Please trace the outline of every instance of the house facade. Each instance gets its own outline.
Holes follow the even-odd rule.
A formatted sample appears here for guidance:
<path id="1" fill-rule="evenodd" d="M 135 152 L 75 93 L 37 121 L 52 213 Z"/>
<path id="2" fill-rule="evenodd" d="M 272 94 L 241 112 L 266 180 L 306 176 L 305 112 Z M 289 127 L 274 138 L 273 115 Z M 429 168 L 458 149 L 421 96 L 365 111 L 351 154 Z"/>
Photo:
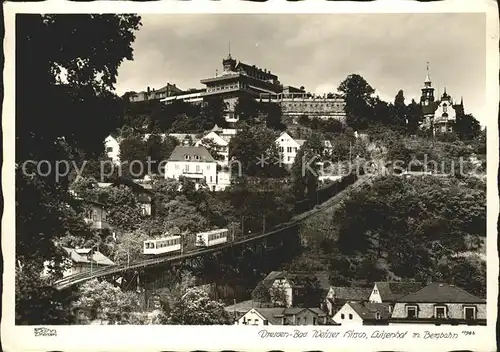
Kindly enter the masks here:
<path id="1" fill-rule="evenodd" d="M 219 165 L 224 166 L 228 166 L 229 156 L 229 146 L 228 148 L 229 143 L 221 137 L 214 131 L 211 131 L 201 139 L 196 142 L 194 146 L 203 146 L 208 147 L 207 143 L 212 143 L 216 149 L 215 151 L 220 155 L 222 159 L 216 160 Z"/>
<path id="2" fill-rule="evenodd" d="M 110 135 L 105 139 L 104 143 L 105 145 L 105 152 L 108 158 L 110 158 L 114 164 L 120 164 L 120 142 L 119 138 L 116 138 Z"/>
<path id="3" fill-rule="evenodd" d="M 99 230 L 106 230 L 111 229 L 107 221 L 107 212 L 106 205 L 102 203 L 94 201 L 88 200 L 84 200 L 84 202 L 86 209 L 84 216 L 85 222 L 90 225 L 92 229 Z"/>
<path id="4" fill-rule="evenodd" d="M 464 106 L 462 98 L 459 104 L 454 104 L 452 97 L 447 93 L 445 88 L 440 100 L 435 100 L 434 91 L 428 70 L 430 69 L 427 66 L 427 74 L 424 83 L 424 87 L 420 90 L 422 91 L 420 101 L 423 117 L 423 121 L 420 127 L 426 130 L 430 130 L 433 135 L 451 133 L 455 131 L 456 117 L 464 114 Z"/>
<path id="5" fill-rule="evenodd" d="M 334 316 L 346 303 L 351 302 L 356 302 L 360 303 L 367 302 L 373 289 L 368 288 L 354 287 L 342 287 L 332 286 L 329 290 L 325 298 L 324 305 L 325 309 L 330 316 Z"/>
<path id="6" fill-rule="evenodd" d="M 329 323 L 328 318 L 324 312 L 317 308 L 294 308 L 252 308 L 238 319 L 235 323 L 235 325 L 252 325 L 256 326 L 275 325 L 292 325 L 297 326 L 304 325 L 302 326 L 313 325 L 324 325 Z"/>
<path id="7" fill-rule="evenodd" d="M 216 191 L 225 188 L 227 185 L 218 182 L 217 163 L 210 154 L 205 147 L 201 146 L 195 147 L 181 146 L 177 146 L 170 156 L 166 164 L 165 173 L 165 178 L 178 179 L 181 177 L 185 177 L 194 181 L 198 186 L 203 181 L 212 191 Z"/>
<path id="8" fill-rule="evenodd" d="M 413 293 L 401 297 L 395 304 L 390 322 L 391 325 L 410 324 L 448 324 L 455 325 L 459 324 L 476 325 L 485 325 L 487 312 L 486 307 L 486 300 L 475 296 L 454 285 L 441 282 L 434 282 Z"/>
<path id="9" fill-rule="evenodd" d="M 284 132 L 275 140 L 282 158 L 282 163 L 289 167 L 293 164 L 298 151 L 303 144 L 304 144 L 305 140 L 295 139 L 286 132 Z"/>
<path id="10" fill-rule="evenodd" d="M 388 320 L 391 316 L 390 309 L 390 305 L 386 303 L 355 302 L 354 302 L 346 302 L 333 317 L 333 320 L 337 323 L 343 325 L 388 325 Z"/>
<path id="11" fill-rule="evenodd" d="M 264 102 L 270 102 L 275 103 L 281 106 L 283 116 L 289 116 L 295 123 L 300 116 L 305 115 L 311 118 L 317 118 L 325 120 L 330 119 L 335 119 L 345 124 L 346 115 L 345 108 L 346 105 L 345 100 L 341 95 L 325 94 L 321 95 L 311 94 L 295 89 L 293 90 L 288 87 L 284 87 L 283 91 L 277 94 L 263 93 L 259 96 L 259 101 Z"/>

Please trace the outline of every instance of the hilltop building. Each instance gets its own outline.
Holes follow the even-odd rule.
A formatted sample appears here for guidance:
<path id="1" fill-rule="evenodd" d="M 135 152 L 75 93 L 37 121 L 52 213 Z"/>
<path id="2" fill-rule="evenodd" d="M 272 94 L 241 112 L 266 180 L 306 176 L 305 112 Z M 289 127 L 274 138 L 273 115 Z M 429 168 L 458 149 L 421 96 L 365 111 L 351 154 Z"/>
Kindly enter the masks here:
<path id="1" fill-rule="evenodd" d="M 245 95 L 256 98 L 262 93 L 278 93 L 283 89 L 277 77 L 268 70 L 259 68 L 254 65 L 250 65 L 234 60 L 229 52 L 227 57 L 222 62 L 223 69 L 221 75 L 217 71 L 216 76 L 200 80 L 202 84 L 206 85 L 206 92 L 201 94 L 205 98 L 216 97 L 220 97 L 227 103 L 226 118 L 227 122 L 234 122 L 238 121 L 238 117 L 234 113 L 234 109 L 239 98 Z"/>
<path id="2" fill-rule="evenodd" d="M 239 117 L 235 115 L 235 107 L 239 98 L 246 96 L 261 102 L 272 102 L 280 105 L 284 116 L 288 116 L 294 120 L 303 114 L 312 118 L 317 117 L 323 119 L 335 118 L 341 121 L 345 121 L 345 102 L 342 96 L 333 94 L 324 95 L 320 96 L 306 93 L 303 87 L 299 88 L 288 86 L 283 86 L 280 82 L 278 77 L 269 70 L 260 68 L 255 65 L 251 65 L 235 60 L 230 53 L 222 61 L 222 71 L 217 70 L 215 76 L 206 78 L 199 81 L 206 87 L 183 92 L 176 92 L 160 99 L 167 105 L 179 100 L 195 104 L 199 104 L 211 98 L 222 98 L 226 104 L 225 118 L 227 122 L 237 122 Z"/>
<path id="3" fill-rule="evenodd" d="M 424 119 L 421 125 L 421 129 L 431 130 L 433 135 L 440 134 L 451 133 L 455 131 L 456 118 L 464 114 L 463 97 L 459 104 L 454 104 L 452 97 L 447 92 L 445 87 L 440 100 L 435 100 L 434 91 L 430 77 L 428 65 L 427 67 L 427 74 L 424 82 L 424 86 L 421 90 L 422 92 L 420 102 Z"/>
<path id="4" fill-rule="evenodd" d="M 157 90 L 147 87 L 146 91 L 142 91 L 137 93 L 133 92 L 130 96 L 130 102 L 137 102 L 151 100 L 159 100 L 173 95 L 182 93 L 183 91 L 174 84 L 168 83 L 165 86 Z"/>

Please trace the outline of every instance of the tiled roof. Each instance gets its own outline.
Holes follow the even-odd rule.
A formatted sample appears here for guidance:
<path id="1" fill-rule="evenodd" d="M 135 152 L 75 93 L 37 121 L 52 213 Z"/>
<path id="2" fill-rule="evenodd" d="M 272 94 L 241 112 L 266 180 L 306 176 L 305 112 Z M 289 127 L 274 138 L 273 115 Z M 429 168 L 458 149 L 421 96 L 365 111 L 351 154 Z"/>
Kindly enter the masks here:
<path id="1" fill-rule="evenodd" d="M 377 319 L 377 312 L 380 313 L 379 319 L 383 319 L 382 320 L 390 318 L 391 314 L 389 308 L 390 304 L 386 303 L 369 303 L 367 302 L 363 303 L 353 302 L 349 302 L 348 305 L 352 307 L 360 317 L 364 320 L 373 320 Z"/>
<path id="2" fill-rule="evenodd" d="M 270 324 L 275 325 L 280 325 L 282 321 L 281 316 L 282 318 L 283 308 L 254 308 L 261 316 L 268 320 Z"/>
<path id="3" fill-rule="evenodd" d="M 454 285 L 438 282 L 434 282 L 417 291 L 404 296 L 397 300 L 398 302 L 431 303 L 486 303 L 485 300 L 477 297 Z"/>
<path id="4" fill-rule="evenodd" d="M 259 308 L 261 303 L 253 301 L 254 300 L 247 300 L 245 301 L 239 302 L 235 304 L 231 305 L 225 307 L 225 310 L 229 312 L 240 312 L 245 313 L 251 309 L 254 308 Z"/>
<path id="5" fill-rule="evenodd" d="M 202 146 L 197 147 L 177 146 L 173 151 L 168 160 L 171 161 L 199 162 L 215 162 L 214 158 L 210 154 L 206 148 Z M 189 160 L 186 159 L 186 156 L 189 156 Z"/>
<path id="6" fill-rule="evenodd" d="M 333 287 L 335 300 L 358 301 L 367 301 L 372 291 L 372 288 L 350 287 Z"/>
<path id="7" fill-rule="evenodd" d="M 76 263 L 86 263 L 90 264 L 90 260 L 88 259 L 87 255 L 90 251 L 90 249 L 77 249 L 62 247 L 69 255 L 72 261 Z M 112 261 L 101 253 L 95 250 L 92 256 L 93 263 L 100 265 L 115 265 Z"/>
<path id="8" fill-rule="evenodd" d="M 383 302 L 384 301 L 394 301 L 410 293 L 418 291 L 422 287 L 422 283 L 418 282 L 375 282 L 376 285 Z"/>

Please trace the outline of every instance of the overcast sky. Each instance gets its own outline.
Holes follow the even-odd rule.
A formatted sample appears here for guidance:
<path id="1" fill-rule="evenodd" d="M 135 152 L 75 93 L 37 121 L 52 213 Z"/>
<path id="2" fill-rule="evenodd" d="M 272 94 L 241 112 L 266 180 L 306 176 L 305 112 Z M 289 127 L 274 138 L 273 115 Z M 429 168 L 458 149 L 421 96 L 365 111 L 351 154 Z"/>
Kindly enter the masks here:
<path id="1" fill-rule="evenodd" d="M 141 27 L 134 43 L 134 61 L 124 62 L 119 70 L 117 93 L 146 90 L 147 86 L 158 89 L 170 81 L 182 89 L 203 87 L 199 80 L 214 76 L 217 68 L 221 73 L 222 60 L 228 53 L 228 43 L 231 42 L 231 54 L 237 60 L 272 71 L 284 85 L 303 86 L 310 92 L 323 93 L 334 91 L 347 75 L 354 73 L 362 75 L 384 100 L 393 101 L 399 89 L 403 89 L 408 104 L 414 97 L 418 101 L 426 72 L 426 62 L 430 61 L 430 72 L 436 96 L 440 96 L 445 86 L 448 93 L 458 102 L 463 95 L 466 112 L 473 113 L 483 124 L 485 120 L 485 58 L 486 52 L 485 29 L 485 18 L 483 14 L 343 14 L 309 15 L 143 15 Z"/>

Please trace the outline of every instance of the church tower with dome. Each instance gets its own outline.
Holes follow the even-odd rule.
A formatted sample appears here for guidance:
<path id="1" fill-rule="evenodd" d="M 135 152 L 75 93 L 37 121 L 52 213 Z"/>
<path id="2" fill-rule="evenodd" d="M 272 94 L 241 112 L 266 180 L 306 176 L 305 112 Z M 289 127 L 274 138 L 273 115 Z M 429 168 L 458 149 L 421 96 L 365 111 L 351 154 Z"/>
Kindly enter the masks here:
<path id="1" fill-rule="evenodd" d="M 427 63 L 427 73 L 422 90 L 420 101 L 423 117 L 423 121 L 421 125 L 421 129 L 431 130 L 433 135 L 450 133 L 454 132 L 457 116 L 460 116 L 464 114 L 463 98 L 461 99 L 460 104 L 454 104 L 451 96 L 447 93 L 446 86 L 440 100 L 435 100 L 434 95 L 434 89 L 430 78 L 429 69 L 429 63 Z"/>

